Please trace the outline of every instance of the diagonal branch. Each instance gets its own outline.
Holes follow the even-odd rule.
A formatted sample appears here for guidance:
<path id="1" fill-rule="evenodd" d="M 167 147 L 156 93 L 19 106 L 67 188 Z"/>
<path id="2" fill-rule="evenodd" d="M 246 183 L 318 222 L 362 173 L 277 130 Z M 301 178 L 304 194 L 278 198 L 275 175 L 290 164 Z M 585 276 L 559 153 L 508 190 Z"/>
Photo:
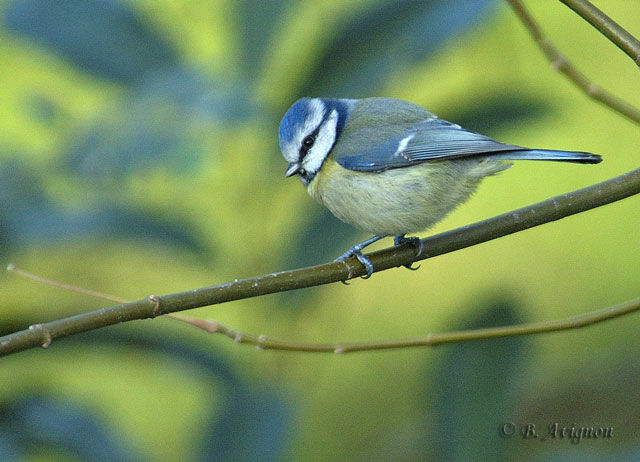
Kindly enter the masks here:
<path id="1" fill-rule="evenodd" d="M 58 338 L 131 320 L 151 318 L 164 314 L 241 299 L 346 280 L 366 273 L 365 269 L 354 257 L 344 261 L 324 264 L 313 267 L 265 275 L 159 297 L 154 295 L 138 301 L 116 305 L 42 324 L 35 324 L 28 329 L 0 337 L 0 356 L 39 346 L 47 347 Z M 405 245 L 386 249 L 367 255 L 378 272 L 468 247 L 614 202 L 640 193 L 640 168 L 628 173 L 597 184 L 479 222 L 423 239 L 424 252 L 417 257 L 413 245 Z"/>
<path id="2" fill-rule="evenodd" d="M 588 96 L 593 99 L 598 101 L 630 119 L 640 125 L 640 110 L 602 88 L 590 80 L 568 61 L 566 57 L 562 55 L 549 39 L 545 37 L 540 28 L 520 0 L 508 0 L 508 1 L 535 41 L 556 70 L 564 75 Z M 571 3 L 567 0 L 560 0 L 566 3 Z"/>
<path id="3" fill-rule="evenodd" d="M 640 41 L 623 28 L 608 16 L 587 0 L 559 0 L 579 15 L 594 27 L 629 56 L 633 59 L 636 65 L 640 66 Z"/>

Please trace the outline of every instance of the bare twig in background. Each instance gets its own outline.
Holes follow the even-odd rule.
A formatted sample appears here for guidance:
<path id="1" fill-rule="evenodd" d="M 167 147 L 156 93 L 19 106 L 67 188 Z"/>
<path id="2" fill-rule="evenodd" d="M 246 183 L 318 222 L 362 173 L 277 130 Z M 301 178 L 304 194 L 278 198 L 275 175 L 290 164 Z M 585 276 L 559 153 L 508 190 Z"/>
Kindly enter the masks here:
<path id="1" fill-rule="evenodd" d="M 19 268 L 13 264 L 9 264 L 6 269 L 11 272 L 41 284 L 47 285 L 76 293 L 106 300 L 122 304 L 129 302 L 129 300 L 113 295 L 88 289 L 81 287 L 58 281 L 42 277 Z M 163 316 L 183 322 L 210 332 L 210 328 L 205 328 L 201 326 L 201 319 L 178 315 L 169 313 Z M 50 342 L 45 346 L 49 347 Z M 207 321 L 210 323 L 216 321 Z"/>
<path id="2" fill-rule="evenodd" d="M 91 290 L 46 278 L 30 273 L 19 268 L 13 264 L 9 264 L 6 269 L 10 272 L 12 272 L 21 276 L 39 283 L 86 295 L 97 298 L 100 298 L 117 303 L 126 303 L 127 300 L 119 297 Z"/>
<path id="3" fill-rule="evenodd" d="M 549 39 L 544 36 L 540 28 L 520 0 L 507 0 L 541 49 L 552 64 L 554 68 L 564 75 L 587 95 L 607 106 L 640 125 L 640 110 L 602 88 L 590 80 L 568 61 L 566 57 L 562 55 Z"/>
<path id="4" fill-rule="evenodd" d="M 273 293 L 342 281 L 365 274 L 366 270 L 354 257 L 345 261 L 329 263 L 312 267 L 261 276 L 159 297 L 154 295 L 144 299 L 105 308 L 42 324 L 37 324 L 28 329 L 0 337 L 0 356 L 39 346 L 49 346 L 54 339 L 131 320 L 150 318 L 174 312 Z M 368 254 L 377 272 L 396 267 L 468 247 L 617 201 L 636 194 L 640 193 L 640 168 L 628 173 L 597 184 L 479 222 L 423 239 L 423 254 L 416 256 L 413 244 L 394 247 Z"/>
<path id="5" fill-rule="evenodd" d="M 615 306 L 561 320 L 497 327 L 440 333 L 433 333 L 420 337 L 392 340 L 384 340 L 353 342 L 343 342 L 323 344 L 319 343 L 301 343 L 277 340 L 263 335 L 256 336 L 240 332 L 222 325 L 215 321 L 200 320 L 198 327 L 212 333 L 218 333 L 230 338 L 239 343 L 245 343 L 253 345 L 262 350 L 266 349 L 308 352 L 342 353 L 396 349 L 401 348 L 434 346 L 446 343 L 456 343 L 474 340 L 516 336 L 554 332 L 585 327 L 629 314 L 640 310 L 640 297 Z M 188 324 L 193 324 L 194 319 L 190 319 Z"/>
<path id="6" fill-rule="evenodd" d="M 623 28 L 595 6 L 587 0 L 559 0 L 579 15 L 593 26 L 629 56 L 633 59 L 636 64 L 640 67 L 640 41 Z M 634 5 L 636 14 L 638 13 L 637 9 L 638 5 Z"/>

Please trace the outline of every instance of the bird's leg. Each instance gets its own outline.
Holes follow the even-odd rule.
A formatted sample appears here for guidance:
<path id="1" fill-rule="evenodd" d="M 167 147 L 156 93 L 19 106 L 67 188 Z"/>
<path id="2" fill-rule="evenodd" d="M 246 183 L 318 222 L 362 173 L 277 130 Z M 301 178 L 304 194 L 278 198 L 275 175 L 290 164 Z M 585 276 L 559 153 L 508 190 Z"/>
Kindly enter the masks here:
<path id="1" fill-rule="evenodd" d="M 397 247 L 406 243 L 409 243 L 414 246 L 417 250 L 416 257 L 421 256 L 423 249 L 423 244 L 421 240 L 417 237 L 407 237 L 403 234 L 394 236 L 394 243 Z M 408 265 L 403 265 L 408 269 L 414 271 L 418 269 L 421 266 L 413 267 L 411 263 Z"/>
<path id="2" fill-rule="evenodd" d="M 388 235 L 377 235 L 355 245 L 342 255 L 333 261 L 340 261 L 350 257 L 355 256 L 363 265 L 366 269 L 367 275 L 362 277 L 365 279 L 369 278 L 372 274 L 374 270 L 373 265 L 369 259 L 362 254 L 362 250 L 369 245 L 378 241 L 382 239 Z"/>

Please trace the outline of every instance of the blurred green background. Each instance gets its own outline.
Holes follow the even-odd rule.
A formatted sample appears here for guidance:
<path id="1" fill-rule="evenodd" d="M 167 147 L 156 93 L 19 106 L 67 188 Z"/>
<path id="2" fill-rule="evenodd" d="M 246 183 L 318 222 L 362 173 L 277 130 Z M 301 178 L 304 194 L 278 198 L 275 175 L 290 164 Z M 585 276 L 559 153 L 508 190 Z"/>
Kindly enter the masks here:
<path id="1" fill-rule="evenodd" d="M 639 127 L 588 99 L 550 67 L 505 2 L 489 0 L 323 2 L 240 0 L 0 0 L 0 259 L 47 277 L 131 299 L 177 291 L 327 261 L 366 236 L 340 223 L 308 196 L 300 182 L 282 178 L 286 165 L 277 148 L 277 128 L 282 114 L 298 96 L 392 96 L 416 102 L 449 120 L 504 141 L 527 146 L 588 151 L 603 155 L 604 163 L 594 166 L 521 162 L 502 175 L 486 180 L 474 197 L 432 231 L 437 232 L 476 221 L 617 175 L 638 166 Z M 56 341 L 48 351 L 32 350 L 0 359 L 0 460 L 471 460 L 628 460 L 640 458 L 640 351 L 637 315 L 578 331 L 400 351 L 339 355 L 262 352 L 166 319 L 131 323 Z M 634 198 L 421 263 L 420 271 L 391 270 L 345 286 L 339 284 L 246 300 L 192 311 L 193 316 L 215 319 L 238 330 L 294 341 L 322 342 L 412 337 L 434 332 L 564 318 L 637 297 L 640 284 L 640 198 Z M 622 53 L 558 1 L 526 3 L 554 41 L 587 75 L 633 104 L 640 105 L 637 68 Z M 33 283 L 6 272 L 0 275 L 0 334 L 104 306 L 104 302 Z M 549 425 L 613 427 L 613 438 L 578 442 L 500 435 L 504 424 L 534 425 L 545 434 Z M 637 1 L 611 0 L 601 6 L 637 37 L 640 33 Z"/>

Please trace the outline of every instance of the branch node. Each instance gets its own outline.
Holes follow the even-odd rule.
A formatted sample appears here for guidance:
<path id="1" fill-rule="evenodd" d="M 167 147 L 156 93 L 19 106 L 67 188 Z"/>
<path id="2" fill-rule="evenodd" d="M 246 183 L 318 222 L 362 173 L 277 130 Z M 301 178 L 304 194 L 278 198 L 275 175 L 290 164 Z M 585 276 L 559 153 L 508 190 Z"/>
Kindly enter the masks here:
<path id="1" fill-rule="evenodd" d="M 214 320 L 207 320 L 206 323 L 206 330 L 210 333 L 216 333 L 220 331 L 221 331 L 221 326 L 219 322 Z"/>
<path id="2" fill-rule="evenodd" d="M 257 338 L 256 349 L 259 351 L 264 351 L 265 347 L 265 343 L 267 342 L 267 336 L 263 334 L 260 334 Z"/>
<path id="3" fill-rule="evenodd" d="M 554 56 L 558 59 L 564 59 L 564 56 L 560 53 L 558 52 L 553 43 L 548 37 L 542 37 L 536 40 L 538 41 L 538 42 L 541 47 L 549 51 L 553 51 Z"/>
<path id="4" fill-rule="evenodd" d="M 344 347 L 340 345 L 334 349 L 334 353 L 337 354 L 344 354 L 346 351 Z"/>
<path id="5" fill-rule="evenodd" d="M 587 94 L 592 97 L 597 95 L 601 93 L 601 87 L 593 82 L 590 82 L 587 88 Z"/>
<path id="6" fill-rule="evenodd" d="M 245 339 L 243 334 L 239 332 L 235 334 L 234 341 L 237 343 L 243 343 Z"/>
<path id="7" fill-rule="evenodd" d="M 149 302 L 154 305 L 154 306 L 151 317 L 154 318 L 158 315 L 160 306 L 160 297 L 156 295 L 150 295 L 147 297 Z"/>
<path id="8" fill-rule="evenodd" d="M 557 71 L 559 71 L 566 67 L 568 62 L 564 55 L 557 53 L 553 59 L 551 60 L 551 64 L 553 68 Z"/>
<path id="9" fill-rule="evenodd" d="M 14 271 L 16 267 L 15 264 L 11 263 L 9 263 L 6 268 L 6 271 L 10 272 Z"/>
<path id="10" fill-rule="evenodd" d="M 53 339 L 50 333 L 42 323 L 37 323 L 39 324 L 34 324 L 29 326 L 29 330 L 34 331 L 40 331 L 43 337 L 43 341 L 41 347 L 47 349 L 51 344 Z"/>
<path id="11" fill-rule="evenodd" d="M 341 259 L 340 262 L 344 264 L 348 271 L 348 274 L 346 279 L 341 281 L 344 285 L 350 285 L 350 283 L 346 281 L 353 278 L 353 268 L 347 263 L 346 259 Z"/>

